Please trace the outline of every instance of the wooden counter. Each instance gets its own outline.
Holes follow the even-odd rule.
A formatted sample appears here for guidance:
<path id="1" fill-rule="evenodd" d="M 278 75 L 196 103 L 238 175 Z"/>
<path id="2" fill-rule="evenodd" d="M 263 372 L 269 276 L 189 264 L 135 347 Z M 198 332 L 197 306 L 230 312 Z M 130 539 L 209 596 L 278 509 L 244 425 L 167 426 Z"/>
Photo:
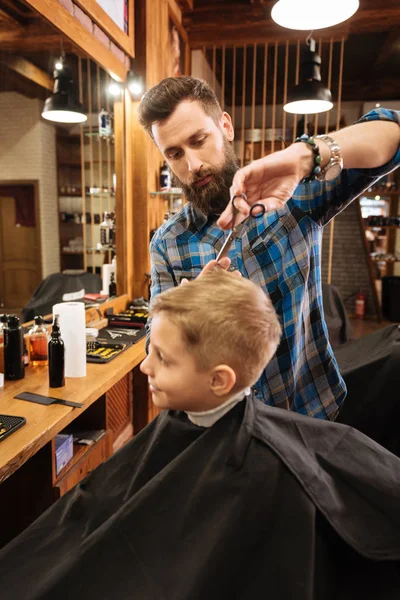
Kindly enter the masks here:
<path id="1" fill-rule="evenodd" d="M 101 364 L 87 363 L 87 377 L 79 378 L 66 378 L 66 385 L 61 388 L 50 388 L 48 384 L 48 367 L 27 368 L 25 378 L 17 381 L 6 381 L 4 389 L 0 391 L 0 413 L 10 415 L 26 417 L 26 424 L 17 431 L 0 443 L 0 483 L 8 477 L 85 410 L 105 393 L 117 382 L 136 367 L 145 357 L 145 339 L 142 339 L 108 364 Z M 46 406 L 14 398 L 21 392 L 31 392 L 77 402 L 83 403 L 85 408 L 75 408 L 58 405 Z"/>
<path id="2" fill-rule="evenodd" d="M 48 384 L 48 367 L 27 367 L 24 379 L 16 381 L 5 381 L 4 389 L 0 389 L 0 414 L 25 417 L 27 423 L 0 443 L 0 511 L 4 517 L 0 531 L 0 548 L 37 518 L 55 501 L 68 491 L 147 424 L 150 415 L 147 377 L 140 372 L 139 365 L 145 357 L 145 337 L 107 364 L 87 363 L 87 376 L 82 378 L 66 378 L 64 388 L 50 388 Z M 55 436 L 66 429 L 71 433 L 78 431 L 101 431 L 102 435 L 92 446 L 84 446 L 74 443 L 73 457 L 58 474 L 56 467 Z M 14 398 L 21 392 L 31 392 L 84 404 L 83 408 L 73 408 L 56 404 L 47 406 Z M 126 300 L 123 296 L 112 303 L 119 310 L 126 306 Z"/>

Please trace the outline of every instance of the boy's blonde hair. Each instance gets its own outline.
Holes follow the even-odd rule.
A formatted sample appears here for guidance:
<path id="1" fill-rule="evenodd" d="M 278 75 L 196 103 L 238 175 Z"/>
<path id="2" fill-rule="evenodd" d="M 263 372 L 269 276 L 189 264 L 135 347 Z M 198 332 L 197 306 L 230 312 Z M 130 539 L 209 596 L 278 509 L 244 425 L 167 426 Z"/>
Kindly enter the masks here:
<path id="1" fill-rule="evenodd" d="M 244 278 L 239 278 L 221 269 L 216 269 L 189 283 L 164 291 L 151 302 L 151 316 L 163 312 L 181 331 L 184 339 L 200 370 L 208 369 L 221 364 L 226 364 L 235 371 L 237 380 L 235 390 L 241 390 L 253 384 L 259 377 L 263 369 L 275 352 L 280 340 L 281 329 L 276 313 L 268 296 L 255 284 Z"/>

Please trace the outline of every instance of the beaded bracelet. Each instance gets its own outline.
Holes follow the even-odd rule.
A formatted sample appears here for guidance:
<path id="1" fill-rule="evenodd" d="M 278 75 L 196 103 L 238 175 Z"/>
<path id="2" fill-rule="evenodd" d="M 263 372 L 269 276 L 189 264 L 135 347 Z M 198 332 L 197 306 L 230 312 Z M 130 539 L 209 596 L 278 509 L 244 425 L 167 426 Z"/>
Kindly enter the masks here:
<path id="1" fill-rule="evenodd" d="M 301 136 L 296 138 L 293 142 L 302 142 L 307 144 L 311 147 L 313 154 L 314 159 L 314 163 L 313 168 L 310 175 L 302 179 L 301 182 L 302 183 L 313 181 L 318 178 L 319 174 L 321 173 L 321 169 L 320 164 L 322 159 L 319 151 L 319 147 L 316 144 L 314 138 L 306 134 L 302 134 Z"/>

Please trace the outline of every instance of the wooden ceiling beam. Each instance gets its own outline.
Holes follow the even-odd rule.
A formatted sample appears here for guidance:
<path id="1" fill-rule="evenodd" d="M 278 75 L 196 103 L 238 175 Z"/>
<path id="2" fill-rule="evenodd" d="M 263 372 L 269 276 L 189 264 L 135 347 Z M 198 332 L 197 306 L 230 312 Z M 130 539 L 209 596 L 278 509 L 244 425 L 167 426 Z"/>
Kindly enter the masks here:
<path id="1" fill-rule="evenodd" d="M 308 32 L 291 30 L 280 27 L 270 18 L 270 4 L 253 3 L 236 5 L 226 2 L 215 4 L 203 4 L 189 14 L 184 14 L 183 24 L 188 33 L 190 43 L 193 48 L 215 44 L 237 44 L 270 41 L 305 39 Z M 334 27 L 318 30 L 314 35 L 320 39 L 324 40 L 332 38 L 337 41 L 343 36 L 346 40 L 350 33 L 356 34 L 382 32 L 400 25 L 400 2 L 399 5 L 386 8 L 364 9 L 360 8 L 351 19 Z"/>
<path id="2" fill-rule="evenodd" d="M 359 9 L 351 18 L 348 22 L 350 27 L 350 32 L 354 34 L 369 33 L 376 33 L 386 31 L 392 28 L 400 25 L 400 4 L 396 7 L 386 7 L 367 10 Z"/>
<path id="3" fill-rule="evenodd" d="M 110 49 L 105 46 L 56 0 L 25 0 L 25 3 L 35 10 L 60 32 L 59 35 L 63 35 L 100 65 L 107 71 L 117 80 L 124 81 L 128 70 L 127 65 L 114 54 Z"/>
<path id="4" fill-rule="evenodd" d="M 194 9 L 194 0 L 177 0 L 178 4 L 180 7 L 182 11 L 193 11 Z"/>
<path id="5" fill-rule="evenodd" d="M 48 30 L 45 32 L 29 26 L 29 27 L 6 31 L 0 31 L 0 51 L 5 51 L 22 52 L 26 53 L 43 50 L 60 50 L 61 35 L 53 31 Z M 68 42 L 64 47 L 67 52 Z"/>
<path id="6" fill-rule="evenodd" d="M 177 0 L 168 0 L 168 4 L 170 16 L 172 16 L 173 19 L 175 23 L 179 23 L 180 26 L 182 23 L 182 14 L 181 10 L 176 1 Z"/>
<path id="7" fill-rule="evenodd" d="M 17 73 L 26 79 L 48 90 L 53 91 L 54 83 L 53 79 L 44 71 L 22 57 L 2 54 L 0 56 L 0 63 L 6 66 L 11 70 Z"/>
<path id="8" fill-rule="evenodd" d="M 25 22 L 28 20 L 30 21 L 38 19 L 39 15 L 35 12 L 30 10 L 21 0 L 0 0 L 3 7 L 8 13 L 8 11 L 17 18 L 21 18 L 21 22 L 27 23 Z"/>
<path id="9" fill-rule="evenodd" d="M 6 26 L 8 28 L 19 28 L 21 24 L 6 12 L 4 10 L 0 9 L 0 27 Z"/>
<path id="10" fill-rule="evenodd" d="M 279 42 L 288 41 L 294 43 L 298 40 L 305 40 L 309 32 L 303 32 L 286 29 L 277 30 L 269 25 L 271 23 L 265 22 L 252 25 L 244 25 L 240 27 L 224 27 L 210 26 L 207 28 L 202 27 L 195 31 L 190 30 L 188 36 L 191 49 L 201 48 L 205 46 L 215 45 L 219 46 L 223 44 L 228 47 L 235 45 L 239 45 L 270 42 Z M 346 41 L 348 37 L 348 29 L 326 28 L 328 29 L 318 31 L 318 36 L 314 35 L 318 40 L 327 41 L 331 39 L 334 41 L 340 41 L 343 37 Z"/>

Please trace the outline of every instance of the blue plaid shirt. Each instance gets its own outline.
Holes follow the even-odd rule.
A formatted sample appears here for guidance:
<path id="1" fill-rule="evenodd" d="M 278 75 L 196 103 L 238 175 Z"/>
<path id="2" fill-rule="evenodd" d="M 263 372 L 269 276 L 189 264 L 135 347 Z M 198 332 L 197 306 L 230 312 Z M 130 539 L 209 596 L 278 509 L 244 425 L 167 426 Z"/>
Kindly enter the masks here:
<path id="1" fill-rule="evenodd" d="M 234 241 L 229 253 L 233 268 L 262 287 L 269 295 L 279 316 L 283 330 L 282 339 L 275 355 L 254 387 L 255 395 L 266 403 L 318 418 L 333 419 L 345 398 L 346 389 L 328 339 L 328 333 L 323 313 L 321 279 L 321 249 L 323 226 L 377 180 L 400 165 L 400 149 L 391 162 L 377 169 L 344 170 L 335 181 L 323 183 L 316 181 L 298 186 L 293 196 L 282 209 L 265 214 L 263 218 L 253 219 L 241 238 Z M 215 258 L 229 232 L 222 231 L 216 224 L 215 216 L 205 218 L 188 202 L 180 212 L 159 228 L 152 240 L 150 248 L 152 265 L 152 297 L 169 288 L 180 284 L 182 278 L 194 279 L 209 261 Z M 380 109 L 366 114 L 359 122 L 379 119 L 400 122 L 400 112 Z"/>

